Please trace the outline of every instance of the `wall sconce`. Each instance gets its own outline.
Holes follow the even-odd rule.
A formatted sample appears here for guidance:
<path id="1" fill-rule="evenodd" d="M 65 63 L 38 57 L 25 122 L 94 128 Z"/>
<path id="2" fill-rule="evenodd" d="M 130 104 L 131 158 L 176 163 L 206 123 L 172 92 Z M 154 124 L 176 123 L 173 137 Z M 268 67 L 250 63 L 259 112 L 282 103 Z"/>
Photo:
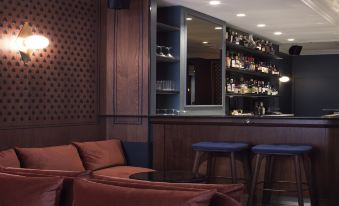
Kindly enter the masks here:
<path id="1" fill-rule="evenodd" d="M 26 63 L 30 61 L 32 53 L 36 50 L 47 48 L 49 44 L 49 40 L 45 37 L 41 35 L 34 35 L 30 26 L 28 22 L 25 22 L 24 25 L 19 34 L 16 41 L 21 57 L 22 61 Z"/>
<path id="2" fill-rule="evenodd" d="M 290 77 L 286 76 L 281 76 L 279 79 L 280 82 L 285 83 L 286 83 L 290 81 Z"/>

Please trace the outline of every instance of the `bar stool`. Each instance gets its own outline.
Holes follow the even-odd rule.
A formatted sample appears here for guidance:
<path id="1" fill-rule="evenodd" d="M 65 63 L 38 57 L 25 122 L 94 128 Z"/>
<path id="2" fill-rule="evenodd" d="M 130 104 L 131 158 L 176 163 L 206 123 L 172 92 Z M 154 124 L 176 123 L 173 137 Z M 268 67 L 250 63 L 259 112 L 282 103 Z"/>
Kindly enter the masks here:
<path id="1" fill-rule="evenodd" d="M 196 151 L 194 163 L 193 168 L 193 174 L 197 174 L 201 161 L 203 155 L 207 153 L 207 181 L 212 177 L 212 168 L 214 171 L 215 165 L 215 160 L 217 156 L 222 156 L 226 155 L 230 156 L 230 161 L 231 175 L 232 183 L 237 183 L 238 181 L 236 170 L 236 157 L 241 157 L 243 164 L 245 179 L 249 190 L 250 183 L 251 173 L 249 158 L 248 159 L 248 153 L 249 145 L 245 143 L 235 142 L 200 142 L 192 145 L 192 149 Z M 226 178 L 228 177 L 223 177 Z"/>
<path id="2" fill-rule="evenodd" d="M 251 188 L 249 193 L 248 204 L 246 205 L 250 206 L 254 205 L 255 195 L 256 188 L 258 184 L 264 184 L 263 191 L 262 205 L 265 206 L 270 202 L 271 196 L 271 192 L 288 192 L 285 190 L 278 190 L 271 187 L 274 182 L 279 183 L 291 183 L 296 184 L 297 193 L 298 197 L 298 206 L 304 206 L 303 193 L 303 184 L 306 184 L 310 193 L 311 203 L 312 206 L 317 206 L 318 204 L 315 191 L 314 183 L 313 179 L 311 158 L 310 154 L 312 150 L 312 147 L 308 145 L 257 145 L 252 148 L 252 152 L 256 154 L 255 168 L 252 178 Z M 273 169 L 274 157 L 288 157 L 294 159 L 294 165 L 296 180 L 296 182 L 280 181 L 272 181 L 273 175 Z M 258 177 L 263 159 L 266 159 L 264 182 L 258 182 Z M 304 171 L 306 175 L 307 183 L 302 183 L 301 166 L 301 160 L 304 165 Z"/>

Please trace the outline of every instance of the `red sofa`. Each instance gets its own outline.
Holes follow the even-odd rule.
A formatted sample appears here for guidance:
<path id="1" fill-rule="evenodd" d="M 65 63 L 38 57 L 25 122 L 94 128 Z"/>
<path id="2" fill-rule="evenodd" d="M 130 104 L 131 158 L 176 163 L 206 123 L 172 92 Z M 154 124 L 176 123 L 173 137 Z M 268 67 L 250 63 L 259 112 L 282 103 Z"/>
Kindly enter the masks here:
<path id="1" fill-rule="evenodd" d="M 164 183 L 140 181 L 128 179 L 129 175 L 139 172 L 152 171 L 151 169 L 127 166 L 120 140 L 106 140 L 108 141 L 88 142 L 54 147 L 38 148 L 16 148 L 0 152 L 0 194 L 9 194 L 0 196 L 0 205 L 19 205 L 21 204 L 8 203 L 7 197 L 11 197 L 11 191 L 15 193 L 18 190 L 25 194 L 33 194 L 37 193 L 36 198 L 32 195 L 16 200 L 24 202 L 26 206 L 35 205 L 39 205 L 48 206 L 54 197 L 55 202 L 51 205 L 71 206 L 104 205 L 117 205 L 121 206 L 138 205 L 158 205 L 162 206 L 173 205 L 198 205 L 225 206 L 240 206 L 239 201 L 243 191 L 243 185 L 216 185 L 194 184 L 180 184 Z M 19 184 L 33 184 L 40 185 L 39 181 L 43 182 L 41 187 L 24 188 L 27 190 L 20 191 Z M 47 193 L 45 198 L 40 199 L 37 197 L 44 197 L 44 190 L 45 185 Z M 4 186 L 1 181 L 11 185 L 10 187 Z M 37 192 L 33 189 L 43 189 Z M 51 184 L 46 184 L 49 180 Z M 29 189 L 33 190 L 29 193 Z"/>
<path id="2" fill-rule="evenodd" d="M 128 178 L 130 175 L 135 173 L 152 171 L 151 169 L 138 167 L 127 166 L 126 161 L 120 140 L 114 139 L 111 140 L 79 143 L 81 142 L 75 142 L 71 145 L 67 145 L 41 148 L 19 148 L 11 149 L 0 152 L 0 166 L 5 167 L 22 168 L 70 171 L 83 171 L 88 170 L 93 171 L 94 174 L 117 177 Z"/>

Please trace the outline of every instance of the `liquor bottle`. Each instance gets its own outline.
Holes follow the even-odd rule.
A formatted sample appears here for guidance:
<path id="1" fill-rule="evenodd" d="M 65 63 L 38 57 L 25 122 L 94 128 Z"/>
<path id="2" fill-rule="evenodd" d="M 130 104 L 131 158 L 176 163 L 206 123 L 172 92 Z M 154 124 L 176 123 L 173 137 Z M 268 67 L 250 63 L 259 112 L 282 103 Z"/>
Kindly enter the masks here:
<path id="1" fill-rule="evenodd" d="M 251 59 L 249 57 L 245 57 L 244 64 L 244 70 L 250 70 L 250 63 L 249 59 Z"/>
<path id="2" fill-rule="evenodd" d="M 235 55 L 235 63 L 234 68 L 239 68 L 239 57 L 237 52 Z"/>
<path id="3" fill-rule="evenodd" d="M 265 106 L 264 108 L 264 103 L 262 102 L 260 102 L 259 111 L 260 111 L 259 114 L 261 115 L 265 115 L 266 111 Z"/>
<path id="4" fill-rule="evenodd" d="M 273 64 L 272 73 L 274 75 L 280 75 L 280 73 L 276 66 L 274 65 Z"/>
<path id="5" fill-rule="evenodd" d="M 262 69 L 262 62 L 260 62 L 257 68 L 258 73 L 259 72 L 263 72 Z"/>
<path id="6" fill-rule="evenodd" d="M 261 44 L 260 40 L 257 40 L 256 43 L 256 50 L 262 51 L 261 50 Z"/>
<path id="7" fill-rule="evenodd" d="M 233 68 L 236 68 L 236 60 L 235 55 L 232 51 L 231 56 L 231 66 L 229 67 Z"/>
<path id="8" fill-rule="evenodd" d="M 251 71 L 255 71 L 256 67 L 255 69 L 255 64 L 254 59 L 252 56 L 250 59 L 250 69 Z"/>
<path id="9" fill-rule="evenodd" d="M 260 90 L 260 94 L 265 94 L 266 90 L 265 92 L 265 86 L 263 85 L 265 85 L 264 81 L 261 81 L 259 89 Z"/>
<path id="10" fill-rule="evenodd" d="M 239 69 L 240 67 L 240 63 L 239 54 L 240 53 L 236 54 L 235 59 L 235 68 Z"/>
<path id="11" fill-rule="evenodd" d="M 257 94 L 258 94 L 258 81 L 256 80 L 254 80 L 254 83 L 252 89 L 252 93 Z"/>
<path id="12" fill-rule="evenodd" d="M 233 78 L 231 78 L 230 81 L 230 92 L 234 93 L 235 91 L 235 84 Z"/>
<path id="13" fill-rule="evenodd" d="M 235 44 L 238 45 L 240 44 L 239 39 L 240 39 L 238 34 L 236 31 L 235 36 Z"/>
<path id="14" fill-rule="evenodd" d="M 274 47 L 272 43 L 270 43 L 270 54 L 275 55 L 275 51 Z"/>
<path id="15" fill-rule="evenodd" d="M 230 34 L 229 41 L 231 43 L 233 43 L 234 39 L 234 33 L 233 30 Z"/>
<path id="16" fill-rule="evenodd" d="M 231 83 L 229 78 L 226 78 L 227 85 L 226 86 L 226 92 L 231 92 Z"/>
<path id="17" fill-rule="evenodd" d="M 243 69 L 245 66 L 245 59 L 244 55 L 240 54 L 239 55 L 239 69 Z"/>
<path id="18" fill-rule="evenodd" d="M 253 89 L 254 81 L 255 80 L 251 79 L 250 80 L 248 83 L 248 87 L 247 85 L 248 89 L 247 93 L 253 94 L 251 93 L 253 93 Z"/>
<path id="19" fill-rule="evenodd" d="M 254 110 L 255 108 L 254 114 L 256 115 L 260 115 L 260 107 L 258 102 L 255 102 Z"/>
<path id="20" fill-rule="evenodd" d="M 244 35 L 243 38 L 243 46 L 245 47 L 249 47 L 249 37 L 246 35 Z"/>
<path id="21" fill-rule="evenodd" d="M 231 66 L 231 60 L 230 53 L 228 50 L 226 53 L 226 68 L 230 68 Z"/>
<path id="22" fill-rule="evenodd" d="M 269 41 L 266 41 L 266 53 L 270 53 L 269 54 L 271 53 L 271 49 Z"/>
<path id="23" fill-rule="evenodd" d="M 265 73 L 269 73 L 269 69 L 267 65 L 267 63 L 266 65 L 263 61 L 262 64 L 262 72 Z"/>
<path id="24" fill-rule="evenodd" d="M 244 46 L 244 40 L 243 37 L 244 39 L 243 35 L 240 35 L 239 38 L 239 45 Z"/>
<path id="25" fill-rule="evenodd" d="M 265 42 L 263 39 L 261 42 L 261 51 L 265 53 L 266 51 L 266 47 Z"/>
<path id="26" fill-rule="evenodd" d="M 270 85 L 270 81 L 269 83 L 268 81 L 266 87 L 267 95 L 272 95 L 272 89 Z"/>

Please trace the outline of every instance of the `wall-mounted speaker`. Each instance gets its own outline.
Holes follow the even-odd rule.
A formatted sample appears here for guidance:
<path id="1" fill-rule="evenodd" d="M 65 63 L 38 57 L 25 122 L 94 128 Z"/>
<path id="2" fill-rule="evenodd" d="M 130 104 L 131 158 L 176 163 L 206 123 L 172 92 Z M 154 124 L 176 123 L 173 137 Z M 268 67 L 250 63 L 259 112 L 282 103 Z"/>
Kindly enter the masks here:
<path id="1" fill-rule="evenodd" d="M 130 5 L 130 1 L 132 0 L 108 0 L 108 8 L 113 9 L 129 9 Z"/>
<path id="2" fill-rule="evenodd" d="M 295 46 L 290 47 L 289 52 L 290 56 L 291 55 L 299 56 L 301 52 L 303 47 L 301 46 L 293 45 Z"/>

